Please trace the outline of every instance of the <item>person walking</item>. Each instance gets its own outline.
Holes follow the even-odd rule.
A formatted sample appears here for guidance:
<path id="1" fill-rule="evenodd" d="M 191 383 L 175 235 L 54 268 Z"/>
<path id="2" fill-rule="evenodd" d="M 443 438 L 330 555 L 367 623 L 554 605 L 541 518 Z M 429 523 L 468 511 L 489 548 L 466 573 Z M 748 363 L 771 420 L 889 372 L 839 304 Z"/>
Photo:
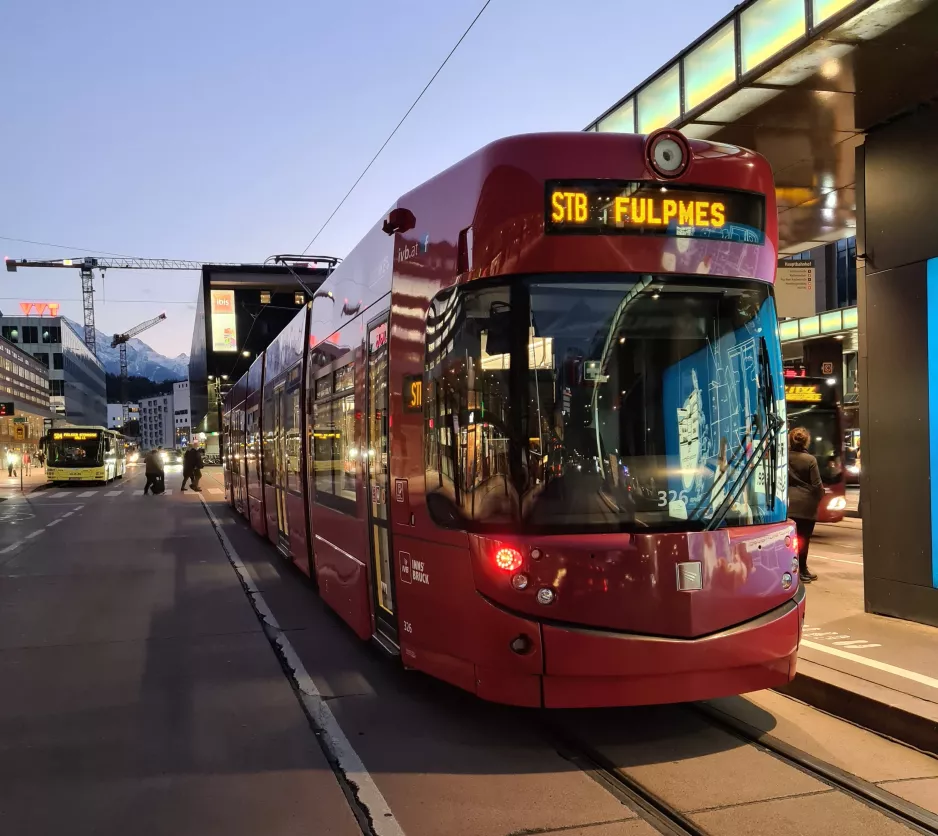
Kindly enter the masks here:
<path id="1" fill-rule="evenodd" d="M 186 491 L 187 480 L 189 482 L 193 491 L 200 493 L 199 482 L 201 474 L 202 462 L 200 453 L 194 445 L 190 445 L 185 452 L 183 459 L 183 474 L 182 491 Z"/>
<path id="2" fill-rule="evenodd" d="M 17 476 L 16 468 L 17 458 L 15 451 L 12 449 L 8 449 L 6 455 L 7 459 L 8 475 L 9 477 L 13 477 Z"/>
<path id="3" fill-rule="evenodd" d="M 26 450 L 23 455 L 23 460 L 24 474 L 27 476 L 31 475 L 31 462 L 32 464 L 31 454 Z"/>
<path id="4" fill-rule="evenodd" d="M 148 495 L 151 489 L 161 484 L 164 478 L 164 474 L 162 457 L 156 449 L 152 449 L 146 454 L 145 461 L 145 469 L 146 481 L 144 489 L 144 495 Z M 154 490 L 154 494 L 162 491 Z"/>
<path id="5" fill-rule="evenodd" d="M 788 494 L 789 502 L 788 515 L 795 522 L 797 531 L 799 559 L 799 571 L 801 582 L 807 583 L 817 580 L 817 576 L 808 569 L 807 561 L 810 541 L 816 524 L 818 506 L 824 494 L 824 489 L 816 459 L 808 450 L 811 438 L 809 431 L 802 427 L 797 427 L 789 432 L 789 489 Z"/>

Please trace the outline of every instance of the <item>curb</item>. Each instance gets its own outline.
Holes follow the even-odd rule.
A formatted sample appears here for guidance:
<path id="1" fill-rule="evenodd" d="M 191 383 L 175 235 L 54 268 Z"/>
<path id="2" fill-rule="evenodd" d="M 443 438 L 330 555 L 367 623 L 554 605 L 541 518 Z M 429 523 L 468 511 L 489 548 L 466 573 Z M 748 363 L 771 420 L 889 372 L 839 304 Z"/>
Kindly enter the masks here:
<path id="1" fill-rule="evenodd" d="M 883 702 L 817 678 L 797 673 L 795 678 L 790 684 L 774 689 L 778 692 L 869 730 L 938 757 L 938 721 L 908 711 L 898 706 Z"/>

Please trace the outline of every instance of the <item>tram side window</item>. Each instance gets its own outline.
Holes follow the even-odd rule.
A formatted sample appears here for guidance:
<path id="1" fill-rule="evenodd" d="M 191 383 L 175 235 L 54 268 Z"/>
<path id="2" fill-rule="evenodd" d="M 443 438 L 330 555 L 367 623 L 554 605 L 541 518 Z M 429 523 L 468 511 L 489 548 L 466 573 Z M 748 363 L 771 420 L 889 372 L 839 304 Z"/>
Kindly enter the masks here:
<path id="1" fill-rule="evenodd" d="M 263 430 L 260 434 L 263 460 L 264 476 L 265 483 L 275 485 L 275 472 L 276 468 L 274 444 L 274 394 L 272 389 L 265 393 L 263 408 Z"/>
<path id="2" fill-rule="evenodd" d="M 336 371 L 328 373 L 315 381 L 315 401 L 313 411 L 313 447 L 316 493 L 317 502 L 347 513 L 354 513 L 359 451 L 355 434 L 354 367 L 350 364 Z"/>
<path id="3" fill-rule="evenodd" d="M 299 379 L 286 394 L 284 406 L 285 457 L 286 463 L 286 485 L 288 490 L 299 492 L 301 488 L 300 468 L 301 460 L 300 412 L 300 396 Z"/>
<path id="4" fill-rule="evenodd" d="M 255 405 L 248 410 L 247 417 L 247 454 L 249 461 L 254 463 L 256 478 L 260 480 L 260 467 L 259 446 L 258 427 L 259 407 Z"/>

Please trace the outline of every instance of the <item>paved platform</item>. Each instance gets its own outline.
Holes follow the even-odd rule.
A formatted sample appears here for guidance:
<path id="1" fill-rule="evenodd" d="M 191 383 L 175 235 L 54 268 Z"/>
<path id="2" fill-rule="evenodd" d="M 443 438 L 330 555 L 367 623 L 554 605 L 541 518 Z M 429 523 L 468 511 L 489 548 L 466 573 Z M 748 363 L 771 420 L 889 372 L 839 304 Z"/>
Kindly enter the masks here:
<path id="1" fill-rule="evenodd" d="M 799 657 L 799 676 L 785 692 L 833 714 L 849 719 L 938 755 L 938 628 L 864 612 L 862 533 L 862 520 L 849 518 L 835 525 L 819 525 L 812 543 L 809 564 L 820 579 L 808 586 L 804 637 Z"/>
<path id="2" fill-rule="evenodd" d="M 2 503 L 0 509 L 18 511 L 17 519 L 0 520 L 0 833 L 21 836 L 97 834 L 333 834 L 353 836 L 362 832 L 207 518 L 200 499 L 186 495 L 143 497 L 120 506 L 99 489 L 90 497 L 51 500 L 42 492 Z M 125 479 L 131 490 L 142 488 L 142 474 Z"/>

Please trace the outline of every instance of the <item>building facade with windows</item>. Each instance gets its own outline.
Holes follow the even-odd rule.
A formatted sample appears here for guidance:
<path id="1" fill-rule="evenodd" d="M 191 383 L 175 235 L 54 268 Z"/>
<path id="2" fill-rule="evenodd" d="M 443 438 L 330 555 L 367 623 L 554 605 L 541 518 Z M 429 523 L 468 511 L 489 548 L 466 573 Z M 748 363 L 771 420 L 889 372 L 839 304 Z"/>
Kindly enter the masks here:
<path id="1" fill-rule="evenodd" d="M 108 428 L 118 430 L 123 426 L 123 404 L 107 403 L 107 413 L 108 417 L 107 424 Z M 128 405 L 128 422 L 134 420 L 139 420 L 139 404 L 133 403 Z"/>
<path id="2" fill-rule="evenodd" d="M 174 398 L 172 393 L 142 399 L 140 403 L 140 438 L 141 446 L 145 449 L 160 447 L 172 450 L 175 446 Z"/>
<path id="3" fill-rule="evenodd" d="M 33 448 L 51 425 L 53 416 L 49 388 L 49 371 L 29 354 L 7 340 L 0 338 L 0 401 L 3 405 L 4 415 L 0 416 L 0 448 L 24 444 Z M 25 426 L 22 438 L 17 438 L 16 426 Z M 13 406 L 13 412 L 9 415 L 9 404 Z"/>
<path id="4" fill-rule="evenodd" d="M 183 446 L 191 442 L 191 421 L 189 389 L 188 380 L 174 383 L 173 395 L 175 440 L 176 446 Z"/>
<path id="5" fill-rule="evenodd" d="M 0 321 L 0 332 L 5 340 L 40 363 L 48 372 L 48 388 L 57 422 L 78 425 L 106 426 L 107 421 L 106 377 L 103 365 L 86 346 L 80 334 L 76 332 L 63 316 L 1 316 Z"/>

